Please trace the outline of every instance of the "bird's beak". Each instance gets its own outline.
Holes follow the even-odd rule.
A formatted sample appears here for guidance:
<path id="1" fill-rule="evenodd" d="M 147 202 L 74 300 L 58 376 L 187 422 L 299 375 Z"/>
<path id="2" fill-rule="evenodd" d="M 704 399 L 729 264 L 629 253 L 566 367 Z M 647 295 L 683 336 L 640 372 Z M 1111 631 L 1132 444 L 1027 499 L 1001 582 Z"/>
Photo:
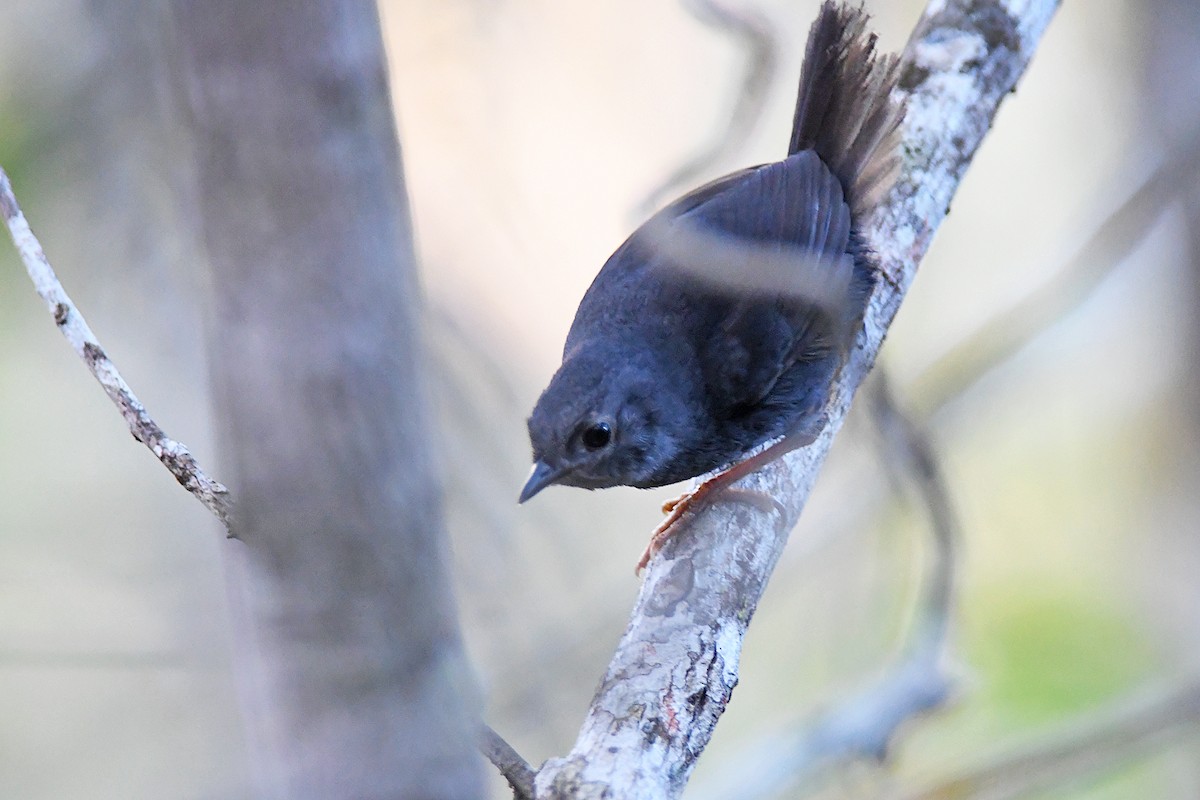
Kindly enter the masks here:
<path id="1" fill-rule="evenodd" d="M 524 503 L 542 490 L 562 477 L 566 472 L 566 468 L 555 468 L 543 461 L 536 461 L 531 473 L 518 499 L 518 503 Z"/>

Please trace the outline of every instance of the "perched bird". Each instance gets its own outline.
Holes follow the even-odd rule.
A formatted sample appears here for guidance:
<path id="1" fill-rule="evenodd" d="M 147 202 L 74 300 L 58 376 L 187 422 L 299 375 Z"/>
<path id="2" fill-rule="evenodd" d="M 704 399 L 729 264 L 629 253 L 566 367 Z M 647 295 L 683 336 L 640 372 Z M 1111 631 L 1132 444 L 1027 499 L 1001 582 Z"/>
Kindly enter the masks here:
<path id="1" fill-rule="evenodd" d="M 655 488 L 728 467 L 672 507 L 638 567 L 648 560 L 678 517 L 708 494 L 791 449 L 812 443 L 824 425 L 831 385 L 846 356 L 878 270 L 858 231 L 864 215 L 891 184 L 897 167 L 896 138 L 904 107 L 889 97 L 899 75 L 895 56 L 877 56 L 864 10 L 826 0 L 809 34 L 787 158 L 721 177 L 673 202 L 636 230 L 607 261 L 583 297 L 566 340 L 562 363 L 527 420 L 535 466 L 519 498 L 522 503 L 553 483 L 593 489 L 624 485 Z M 745 455 L 768 442 L 775 443 L 748 459 Z"/>

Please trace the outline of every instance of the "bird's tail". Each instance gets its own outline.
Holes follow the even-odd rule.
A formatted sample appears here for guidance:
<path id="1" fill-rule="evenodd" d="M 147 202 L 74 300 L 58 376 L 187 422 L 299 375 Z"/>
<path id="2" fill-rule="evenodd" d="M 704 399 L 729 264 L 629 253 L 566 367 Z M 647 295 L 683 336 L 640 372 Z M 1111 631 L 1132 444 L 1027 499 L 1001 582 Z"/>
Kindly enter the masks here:
<path id="1" fill-rule="evenodd" d="M 810 31 L 801 76 L 788 155 L 812 148 L 841 182 L 852 213 L 855 218 L 875 204 L 892 184 L 900 162 L 897 151 L 899 124 L 904 114 L 904 106 L 890 97 L 899 75 L 897 56 L 876 54 L 876 35 L 866 32 L 867 13 L 860 7 L 852 7 L 833 0 L 825 0 Z"/>

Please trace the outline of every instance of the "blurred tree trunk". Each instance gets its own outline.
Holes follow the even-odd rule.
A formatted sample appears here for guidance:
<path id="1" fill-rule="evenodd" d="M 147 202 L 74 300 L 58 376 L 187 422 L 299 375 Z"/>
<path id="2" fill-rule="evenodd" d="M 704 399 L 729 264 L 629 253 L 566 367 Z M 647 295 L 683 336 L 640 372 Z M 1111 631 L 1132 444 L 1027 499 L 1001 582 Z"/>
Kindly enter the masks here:
<path id="1" fill-rule="evenodd" d="M 1186 416 L 1179 430 L 1174 432 L 1178 477 L 1163 486 L 1164 495 L 1159 501 L 1158 524 L 1147 526 L 1151 536 L 1139 545 L 1160 554 L 1144 584 L 1157 590 L 1148 593 L 1156 607 L 1154 615 L 1185 663 L 1200 657 L 1200 616 L 1179 611 L 1200 605 L 1200 587 L 1194 577 L 1200 567 L 1200 540 L 1195 527 L 1200 508 L 1195 489 L 1200 474 L 1200 371 L 1194 361 L 1200 352 L 1200 258 L 1200 186 L 1190 186 L 1181 191 L 1177 203 L 1187 247 L 1180 257 L 1187 266 L 1187 298 L 1182 305 L 1191 311 L 1177 335 L 1185 344 L 1179 348 L 1186 358 L 1180 376 Z M 1142 44 L 1144 49 L 1143 106 L 1145 123 L 1170 153 L 1182 153 L 1195 148 L 1200 134 L 1200 5 L 1194 0 L 1155 0 L 1142 9 L 1146 23 Z M 1193 742 L 1191 764 L 1192 780 L 1200 780 L 1200 750 Z"/>
<path id="2" fill-rule="evenodd" d="M 1183 152 L 1196 146 L 1195 141 L 1200 135 L 1200 4 L 1193 0 L 1155 0 L 1146 7 L 1147 30 L 1144 35 L 1145 61 L 1143 78 L 1145 122 L 1165 146 L 1175 152 Z M 1182 192 L 1179 201 L 1189 248 L 1185 257 L 1191 265 L 1191 299 L 1200 298 L 1200 187 L 1192 187 Z M 1200 372 L 1193 368 L 1184 372 L 1191 383 L 1186 388 L 1195 411 L 1200 411 Z M 1200 340 L 1200 318 L 1193 314 L 1187 334 L 1193 342 Z M 1200 421 L 1194 417 L 1193 436 L 1200 432 Z"/>
<path id="3" fill-rule="evenodd" d="M 1194 0 L 1155 0 L 1143 9 L 1146 26 L 1143 37 L 1144 61 L 1142 78 L 1143 120 L 1150 133 L 1168 153 L 1181 154 L 1195 149 L 1200 135 L 1200 5 Z M 1157 536 L 1170 536 L 1160 547 L 1173 554 L 1170 564 L 1178 571 L 1174 586 L 1190 588 L 1190 602 L 1200 602 L 1200 586 L 1192 578 L 1200 564 L 1200 540 L 1196 535 L 1195 520 L 1200 511 L 1194 486 L 1200 473 L 1200 372 L 1195 363 L 1185 363 L 1180 372 L 1179 394 L 1186 405 L 1186 415 L 1179 429 L 1172 434 L 1179 476 L 1174 485 L 1164 485 L 1165 496 L 1159 504 L 1170 518 L 1179 523 L 1154 526 Z M 1177 345 L 1185 358 L 1194 361 L 1200 351 L 1200 261 L 1200 186 L 1183 187 L 1175 203 L 1181 217 L 1185 247 L 1178 257 L 1187 267 L 1187 297 L 1181 305 L 1192 312 L 1172 332 L 1182 344 Z M 1171 632 L 1178 642 L 1189 642 L 1193 656 L 1200 656 L 1200 616 L 1177 614 L 1181 597 L 1172 595 L 1159 618 L 1183 628 Z M 1162 582 L 1162 575 L 1155 574 L 1154 582 Z"/>
<path id="4" fill-rule="evenodd" d="M 475 702 L 447 576 L 441 499 L 434 473 L 421 367 L 414 255 L 377 12 L 370 0 L 304 2 L 179 1 L 173 7 L 180 76 L 197 151 L 197 220 L 211 265 L 210 366 L 225 470 L 237 503 L 239 542 L 230 542 L 239 676 L 263 796 L 298 798 L 465 798 L 482 796 L 482 777 L 474 750 Z"/>

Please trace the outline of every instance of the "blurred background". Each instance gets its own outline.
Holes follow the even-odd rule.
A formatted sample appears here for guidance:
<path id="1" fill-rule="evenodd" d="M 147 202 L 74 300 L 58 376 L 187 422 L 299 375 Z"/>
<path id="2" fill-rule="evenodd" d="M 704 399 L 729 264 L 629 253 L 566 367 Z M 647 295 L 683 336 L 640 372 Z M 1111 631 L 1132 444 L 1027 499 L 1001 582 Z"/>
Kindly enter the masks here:
<path id="1" fill-rule="evenodd" d="M 887 768 L 838 769 L 780 796 L 871 797 L 931 783 L 1035 741 L 1052 741 L 1088 712 L 1183 684 L 1200 670 L 1200 562 L 1196 361 L 1200 210 L 1194 135 L 1200 113 L 1200 11 L 1191 0 L 1114 1 L 1064 6 L 969 172 L 883 350 L 894 393 L 935 442 L 962 527 L 949 663 L 957 687 L 949 706 L 902 729 Z M 530 463 L 523 419 L 556 366 L 575 305 L 600 265 L 638 221 L 646 200 L 674 171 L 722 136 L 737 98 L 746 55 L 738 43 L 673 0 L 383 0 L 381 7 L 427 306 L 426 331 L 458 598 L 489 721 L 532 763 L 567 752 L 639 589 L 631 569 L 672 490 L 549 491 L 522 508 L 514 502 Z M 99 388 L 59 336 L 7 243 L 0 250 L 0 793 L 2 798 L 249 798 L 248 773 L 231 668 L 219 527 L 131 437 Z M 203 353 L 206 268 L 188 231 L 190 155 L 168 68 L 173 55 L 162 4 L 114 0 L 7 0 L 0 9 L 0 161 L 71 295 L 152 414 L 207 465 L 215 465 Z M 855 696 L 897 661 L 932 550 L 924 511 L 891 486 L 869 415 L 858 404 L 777 570 L 746 641 L 739 689 L 688 789 L 698 799 L 778 736 Z M 810 0 L 754 0 L 779 48 L 761 114 L 692 183 L 784 154 L 804 37 L 818 5 Z M 1200 729 L 1172 726 L 1138 757 L 1029 796 L 1103 799 L 1200 797 Z M 923 8 L 922 2 L 870 3 L 885 50 L 900 50 Z"/>

